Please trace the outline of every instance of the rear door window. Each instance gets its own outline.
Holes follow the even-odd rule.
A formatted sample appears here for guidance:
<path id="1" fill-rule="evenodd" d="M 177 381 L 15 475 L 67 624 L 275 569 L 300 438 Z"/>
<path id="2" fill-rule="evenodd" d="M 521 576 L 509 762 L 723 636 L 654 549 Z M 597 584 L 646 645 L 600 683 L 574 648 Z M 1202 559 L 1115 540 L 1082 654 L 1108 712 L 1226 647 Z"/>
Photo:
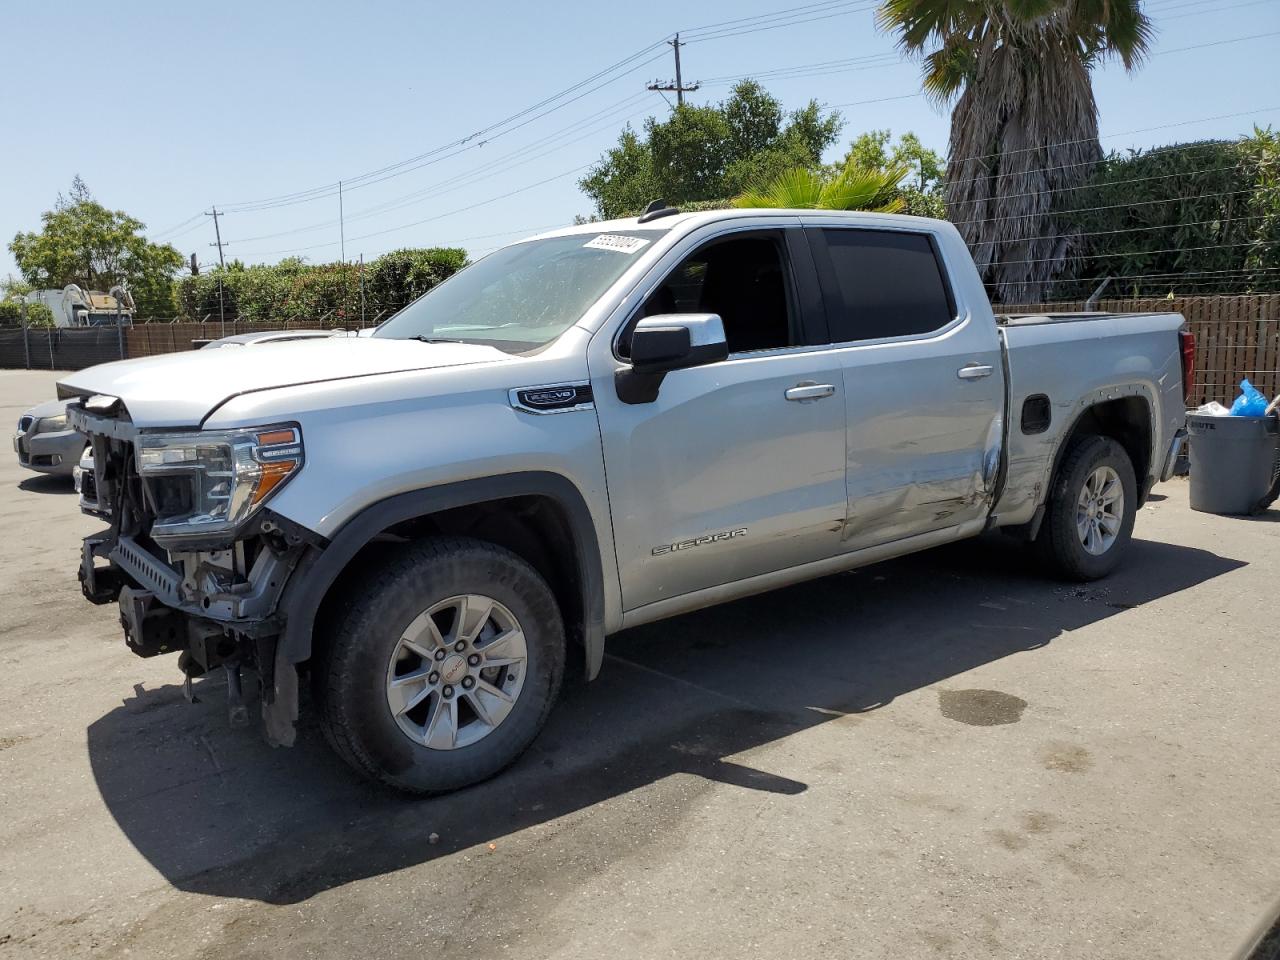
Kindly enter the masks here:
<path id="1" fill-rule="evenodd" d="M 815 256 L 824 290 L 831 342 L 840 343 L 929 334 L 946 326 L 955 318 L 955 304 L 931 239 L 927 234 L 847 228 L 821 228 L 815 232 Z"/>

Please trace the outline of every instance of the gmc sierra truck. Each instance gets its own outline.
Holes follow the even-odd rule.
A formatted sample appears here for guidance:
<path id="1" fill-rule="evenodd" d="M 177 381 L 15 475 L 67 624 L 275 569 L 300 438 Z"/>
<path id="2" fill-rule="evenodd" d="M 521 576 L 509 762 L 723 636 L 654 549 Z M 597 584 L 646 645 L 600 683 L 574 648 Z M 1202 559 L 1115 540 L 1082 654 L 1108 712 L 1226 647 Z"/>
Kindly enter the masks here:
<path id="1" fill-rule="evenodd" d="M 1081 581 L 1107 575 L 1125 555 L 1137 511 L 1155 482 L 1169 477 L 1181 440 L 1194 345 L 1178 314 L 995 316 L 961 236 L 946 222 L 898 216 L 794 210 L 735 210 L 686 214 L 657 203 L 639 218 L 575 226 L 511 244 L 474 263 L 392 317 L 369 338 L 337 338 L 120 361 L 71 374 L 58 385 L 73 424 L 93 446 L 80 506 L 110 525 L 84 541 L 79 578 L 90 601 L 118 604 L 127 645 L 142 657 L 177 652 L 186 678 L 225 669 L 231 720 L 247 721 L 241 671 L 258 681 L 264 732 L 273 743 L 292 743 L 301 677 L 311 680 L 321 725 L 336 752 L 363 774 L 412 793 L 447 791 L 496 774 L 531 744 L 553 706 L 570 655 L 594 678 L 611 632 L 1001 528 L 1034 543 L 1057 572 Z"/>

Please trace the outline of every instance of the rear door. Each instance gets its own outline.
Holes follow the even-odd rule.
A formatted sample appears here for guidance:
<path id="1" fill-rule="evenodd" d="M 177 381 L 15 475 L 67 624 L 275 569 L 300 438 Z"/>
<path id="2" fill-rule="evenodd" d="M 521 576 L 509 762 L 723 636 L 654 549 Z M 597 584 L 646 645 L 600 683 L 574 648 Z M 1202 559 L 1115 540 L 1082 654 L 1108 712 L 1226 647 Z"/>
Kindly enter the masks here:
<path id="1" fill-rule="evenodd" d="M 995 479 L 1003 433 L 1004 381 L 1000 343 L 988 306 L 957 303 L 938 244 L 929 232 L 887 227 L 868 228 L 816 217 L 807 228 L 823 293 L 831 338 L 842 368 L 847 424 L 847 514 L 844 549 L 860 549 L 950 527 L 982 522 L 986 512 L 986 498 Z"/>
<path id="2" fill-rule="evenodd" d="M 841 365 L 821 332 L 821 301 L 807 242 L 798 220 L 773 217 L 756 224 L 711 227 L 690 236 L 657 265 L 638 295 L 643 301 L 622 320 L 622 333 L 593 339 L 590 357 L 593 391 L 600 424 L 624 606 L 627 610 L 838 554 L 845 509 L 845 406 Z M 645 403 L 622 403 L 615 388 L 615 372 L 625 367 L 628 331 L 641 315 L 711 312 L 722 317 L 730 353 L 727 360 L 667 374 L 655 400 Z"/>

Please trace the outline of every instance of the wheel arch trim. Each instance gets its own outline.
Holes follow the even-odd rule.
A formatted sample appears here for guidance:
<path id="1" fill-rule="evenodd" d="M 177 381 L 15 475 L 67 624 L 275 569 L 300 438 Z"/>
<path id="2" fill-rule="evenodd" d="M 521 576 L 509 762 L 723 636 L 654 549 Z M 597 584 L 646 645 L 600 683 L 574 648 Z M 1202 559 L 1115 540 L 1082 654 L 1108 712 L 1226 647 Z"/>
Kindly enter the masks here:
<path id="1" fill-rule="evenodd" d="M 1155 414 L 1158 408 L 1155 396 L 1149 386 L 1139 383 L 1131 383 L 1103 388 L 1092 391 L 1079 400 L 1073 415 L 1058 434 L 1055 442 L 1053 455 L 1049 459 L 1038 507 L 1042 507 L 1046 504 L 1066 453 L 1084 419 L 1097 407 L 1115 401 L 1134 398 L 1144 401 L 1147 412 L 1150 443 L 1147 472 L 1148 476 L 1156 459 L 1155 452 L 1160 442 L 1159 423 Z M 1135 463 L 1135 479 L 1139 488 L 1139 502 L 1143 500 L 1142 490 L 1146 487 L 1145 476 L 1138 476 Z"/>
<path id="2" fill-rule="evenodd" d="M 438 485 L 394 495 L 365 507 L 338 529 L 323 549 L 311 550 L 290 579 L 281 602 L 286 621 L 278 649 L 281 660 L 295 665 L 311 657 L 316 614 L 327 593 L 357 553 L 379 534 L 400 523 L 452 509 L 523 496 L 546 496 L 562 508 L 568 519 L 574 544 L 575 562 L 582 591 L 583 621 L 581 625 L 587 679 L 596 677 L 603 660 L 605 614 L 604 579 L 598 535 L 584 496 L 575 484 L 562 474 L 540 471 L 526 471 Z"/>

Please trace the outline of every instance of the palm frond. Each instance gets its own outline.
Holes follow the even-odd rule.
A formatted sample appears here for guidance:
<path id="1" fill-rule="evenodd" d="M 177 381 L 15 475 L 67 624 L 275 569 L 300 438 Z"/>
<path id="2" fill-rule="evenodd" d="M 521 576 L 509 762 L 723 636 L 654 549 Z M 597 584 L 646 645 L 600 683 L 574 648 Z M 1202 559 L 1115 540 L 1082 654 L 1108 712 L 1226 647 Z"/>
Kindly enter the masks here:
<path id="1" fill-rule="evenodd" d="M 904 201 L 897 194 L 899 185 L 910 171 L 906 165 L 895 165 L 885 169 L 868 168 L 849 164 L 830 182 L 823 187 L 819 203 L 820 208 L 834 210 L 868 210 L 880 212 L 897 212 L 905 206 Z"/>
<path id="2" fill-rule="evenodd" d="M 859 210 L 882 212 L 898 212 L 904 208 L 904 202 L 898 194 L 898 186 L 909 172 L 907 166 L 897 165 L 887 169 L 866 168 L 849 163 L 835 178 L 828 180 L 815 171 L 802 167 L 788 169 L 736 197 L 732 205 L 741 208 Z"/>
<path id="3" fill-rule="evenodd" d="M 734 200 L 735 207 L 789 209 L 811 209 L 819 207 L 824 185 L 821 177 L 815 172 L 803 167 L 795 167 L 783 171 L 774 177 L 745 192 Z"/>

